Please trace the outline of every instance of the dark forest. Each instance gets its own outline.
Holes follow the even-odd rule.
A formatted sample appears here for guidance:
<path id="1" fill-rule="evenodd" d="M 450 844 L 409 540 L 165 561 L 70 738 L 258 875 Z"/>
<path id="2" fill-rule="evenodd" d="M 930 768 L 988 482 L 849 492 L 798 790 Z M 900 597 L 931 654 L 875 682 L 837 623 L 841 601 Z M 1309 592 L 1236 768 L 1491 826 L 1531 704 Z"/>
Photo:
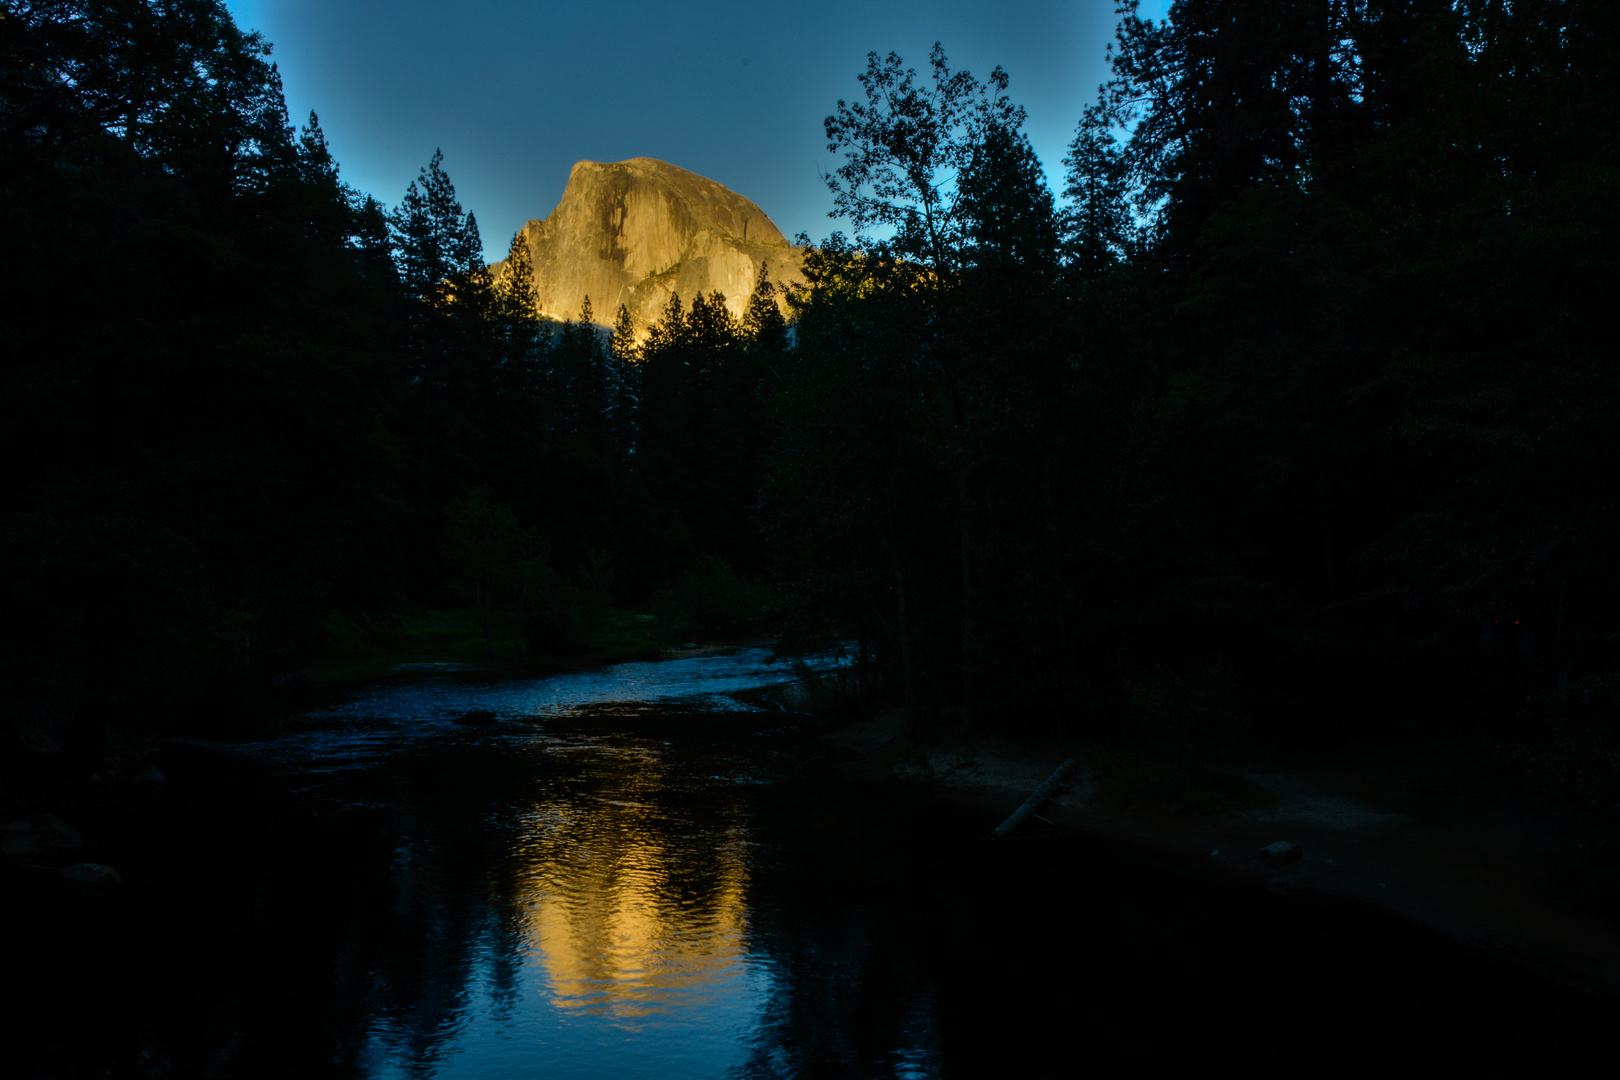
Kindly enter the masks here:
<path id="1" fill-rule="evenodd" d="M 15 944 L 22 1076 L 513 1074 L 513 1032 L 551 1075 L 700 1075 L 731 1052 L 734 1076 L 1061 1075 L 1114 1049 L 1332 1072 L 1322 1053 L 1357 1046 L 1381 1070 L 1416 1046 L 1484 1076 L 1541 1072 L 1605 1034 L 1620 951 L 1620 368 L 1613 353 L 1620 270 L 1620 7 L 1611 0 L 1175 0 L 1161 22 L 1122 0 L 1105 83 L 1078 117 L 1060 177 L 1042 171 L 1011 74 L 875 52 L 824 121 L 829 209 L 853 234 L 797 238 L 806 283 L 760 277 L 750 297 L 674 296 L 649 328 L 623 307 L 546 318 L 522 233 L 497 273 L 437 151 L 392 207 L 348 185 L 315 116 L 290 118 L 268 41 L 239 28 L 219 0 L 0 1 L 0 224 L 6 345 L 0 365 L 0 770 L 6 899 L 33 897 Z M 1031 761 L 1048 782 L 994 835 L 1003 794 L 951 794 L 940 750 Z M 1604 1004 L 1440 938 L 1455 927 L 1578 982 L 1607 963 Z M 1078 758 L 1093 804 L 1055 796 Z M 708 673 L 748 687 L 715 706 Z M 1304 790 L 1315 818 L 1277 809 Z"/>

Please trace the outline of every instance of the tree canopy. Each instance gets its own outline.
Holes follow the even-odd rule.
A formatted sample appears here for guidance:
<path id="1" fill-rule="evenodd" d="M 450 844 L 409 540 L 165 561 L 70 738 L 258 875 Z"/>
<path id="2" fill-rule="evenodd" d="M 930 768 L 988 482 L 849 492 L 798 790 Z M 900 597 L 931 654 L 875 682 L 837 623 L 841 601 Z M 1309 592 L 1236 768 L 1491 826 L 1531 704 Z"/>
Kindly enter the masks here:
<path id="1" fill-rule="evenodd" d="M 392 209 L 347 187 L 313 113 L 300 129 L 289 122 L 268 46 L 210 0 L 8 2 L 0 23 L 0 221 L 15 253 L 3 270 L 15 318 L 0 383 L 7 493 L 0 543 L 8 568 L 4 663 L 12 711 L 113 702 L 199 700 L 214 687 L 261 682 L 317 655 L 334 612 L 388 613 L 458 603 L 522 623 L 532 641 L 577 648 L 611 603 L 721 592 L 756 613 L 769 577 L 783 650 L 857 640 L 874 685 L 921 724 L 1019 722 L 1168 731 L 1208 742 L 1239 711 L 1276 736 L 1376 728 L 1394 699 L 1503 725 L 1615 676 L 1616 542 L 1613 331 L 1617 8 L 1599 0 L 1177 0 L 1159 21 L 1122 2 L 1108 80 L 1081 114 L 1058 180 L 1044 176 L 1001 68 L 981 82 L 934 48 L 922 73 L 877 52 L 826 121 L 831 208 L 856 230 L 806 247 L 807 285 L 787 292 L 762 273 L 747 299 L 675 294 L 642 340 L 625 306 L 555 322 L 536 314 L 534 268 L 520 233 L 498 284 L 438 151 Z M 498 559 L 468 529 L 498 522 Z"/>

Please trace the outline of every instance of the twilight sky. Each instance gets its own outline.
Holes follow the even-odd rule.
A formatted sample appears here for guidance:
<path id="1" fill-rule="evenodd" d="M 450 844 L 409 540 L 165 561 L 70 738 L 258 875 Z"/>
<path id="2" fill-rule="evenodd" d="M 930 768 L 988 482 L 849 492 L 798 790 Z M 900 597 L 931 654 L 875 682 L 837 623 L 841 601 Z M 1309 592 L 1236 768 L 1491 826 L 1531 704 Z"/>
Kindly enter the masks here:
<path id="1" fill-rule="evenodd" d="M 559 201 L 571 164 L 582 159 L 610 162 L 638 156 L 656 157 L 709 177 L 755 201 L 789 237 L 803 230 L 818 239 L 843 225 L 826 217 L 831 201 L 820 175 L 840 162 L 826 151 L 822 122 L 840 98 L 856 99 L 867 52 L 897 52 L 922 75 L 932 42 L 941 41 L 952 64 L 984 79 L 998 63 L 1011 75 L 1010 96 L 1029 110 L 1027 130 L 1051 180 L 1060 180 L 1064 149 L 1104 73 L 1103 52 L 1115 26 L 1114 0 L 1033 0 L 1001 4 L 963 0 L 825 0 L 815 5 L 771 6 L 723 0 L 685 5 L 618 0 L 571 4 L 525 0 L 225 0 L 241 26 L 261 31 L 273 44 L 294 121 L 316 110 L 347 181 L 392 207 L 438 147 L 464 206 L 476 213 L 489 260 L 504 257 L 509 238 L 529 218 L 544 218 Z M 1169 0 L 1144 0 L 1142 13 L 1160 17 Z"/>

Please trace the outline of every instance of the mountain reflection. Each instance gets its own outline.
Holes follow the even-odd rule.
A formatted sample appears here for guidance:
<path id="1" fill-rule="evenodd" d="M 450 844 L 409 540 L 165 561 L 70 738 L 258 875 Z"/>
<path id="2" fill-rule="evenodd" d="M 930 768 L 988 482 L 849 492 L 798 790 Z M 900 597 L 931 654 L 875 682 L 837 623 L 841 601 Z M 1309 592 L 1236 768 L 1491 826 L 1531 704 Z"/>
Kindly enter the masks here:
<path id="1" fill-rule="evenodd" d="M 1366 1041 L 1368 1074 L 1412 1045 L 1470 1046 L 1480 1075 L 1544 1075 L 1571 1071 L 1536 1067 L 1550 1047 L 1589 1045 L 1612 1016 L 1516 971 L 1466 961 L 1387 916 L 1116 857 L 1103 841 L 1052 830 L 993 845 L 974 844 L 989 826 L 981 810 L 885 788 L 783 777 L 784 742 L 756 716 L 736 711 L 557 722 L 496 736 L 400 725 L 364 768 L 315 770 L 283 742 L 243 754 L 204 747 L 170 761 L 179 777 L 131 862 L 147 875 L 111 901 L 42 888 L 8 959 L 22 997 L 9 1076 L 42 1080 L 106 1077 L 562 1078 L 778 1080 L 1077 1075 L 1080 1063 L 1183 1046 L 1238 1061 L 1265 1017 L 1291 1056 Z M 421 688 L 397 688 L 404 714 Z M 317 743 L 328 765 L 337 731 Z"/>
<path id="2" fill-rule="evenodd" d="M 676 820 L 667 804 L 677 791 L 658 747 L 645 745 L 597 755 L 590 779 L 596 792 L 556 792 L 520 815 L 513 842 L 517 861 L 515 906 L 532 964 L 543 974 L 545 992 L 558 1009 L 603 1013 L 622 1020 L 648 1016 L 679 1002 L 683 1009 L 737 979 L 746 953 L 748 868 L 743 809 L 736 801 L 710 808 L 710 821 Z"/>

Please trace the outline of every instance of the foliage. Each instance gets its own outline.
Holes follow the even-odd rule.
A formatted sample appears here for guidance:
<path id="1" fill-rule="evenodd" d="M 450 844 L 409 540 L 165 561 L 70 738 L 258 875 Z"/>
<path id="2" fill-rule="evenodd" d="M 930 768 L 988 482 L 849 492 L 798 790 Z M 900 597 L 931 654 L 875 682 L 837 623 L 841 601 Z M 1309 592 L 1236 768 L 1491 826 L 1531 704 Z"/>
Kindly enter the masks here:
<path id="1" fill-rule="evenodd" d="M 1525 710 L 1532 730 L 1543 738 L 1518 748 L 1515 756 L 1544 794 L 1557 805 L 1620 814 L 1620 678 L 1609 674 L 1588 676 L 1555 691 L 1532 695 Z"/>
<path id="2" fill-rule="evenodd" d="M 1066 183 L 1063 194 L 1069 206 L 1064 218 L 1066 249 L 1069 264 L 1085 277 L 1094 278 L 1117 266 L 1129 253 L 1134 228 L 1126 198 L 1126 161 L 1102 102 L 1086 109 L 1064 159 Z"/>
<path id="3" fill-rule="evenodd" d="M 983 85 L 965 71 L 952 72 L 942 47 L 936 42 L 930 55 L 932 85 L 918 85 L 916 70 L 904 68 L 902 59 L 892 52 L 884 60 L 869 52 L 867 70 L 858 77 L 867 101 L 848 103 L 841 100 L 825 125 L 829 153 L 841 154 L 845 161 L 827 179 L 834 201 L 833 217 L 846 217 L 861 235 L 876 227 L 893 233 L 886 246 L 893 255 L 918 260 L 940 275 L 956 269 L 959 250 L 966 241 L 969 223 L 960 182 L 990 129 L 1018 130 L 1026 114 L 1005 96 L 1009 77 L 998 67 Z"/>
<path id="4" fill-rule="evenodd" d="M 463 601 L 475 614 L 484 633 L 487 652 L 492 656 L 495 611 L 517 594 L 522 559 L 534 545 L 534 539 L 524 533 L 510 509 L 495 502 L 490 488 L 480 488 L 447 506 L 444 532 L 446 561 L 453 576 L 453 587 Z"/>
<path id="5" fill-rule="evenodd" d="M 238 31 L 220 4 L 198 0 L 130 2 L 9 4 L 0 26 L 5 101 L 0 133 L 0 211 L 13 253 L 4 270 L 8 301 L 20 312 L 0 374 L 7 476 L 0 540 L 8 566 L 7 697 L 48 702 L 65 713 L 94 700 L 130 707 L 187 698 L 256 669 L 267 676 L 294 666 L 319 640 L 324 604 L 378 603 L 393 575 L 391 453 L 378 422 L 391 408 L 380 341 L 387 308 L 367 261 L 374 218 L 339 182 L 314 117 L 301 135 L 288 123 L 266 43 Z"/>
<path id="6" fill-rule="evenodd" d="M 458 303 L 465 304 L 483 282 L 482 245 L 474 216 L 462 209 L 451 182 L 442 165 L 443 153 L 436 150 L 430 162 L 410 185 L 390 221 L 395 247 L 395 261 L 407 296 L 430 309 L 443 309 Z"/>
<path id="7" fill-rule="evenodd" d="M 522 568 L 522 591 L 519 609 L 524 636 L 531 651 L 574 652 L 589 648 L 608 621 L 614 593 L 614 573 L 610 556 L 604 551 L 591 551 L 586 562 L 572 579 L 565 579 L 552 570 L 543 551 L 526 560 Z"/>
<path id="8" fill-rule="evenodd" d="M 781 426 L 764 495 L 791 640 L 806 648 L 841 634 L 871 643 L 891 690 L 923 718 L 986 706 L 1090 726 L 1121 713 L 1151 738 L 1196 746 L 1254 732 L 1297 739 L 1369 728 L 1379 700 L 1505 723 L 1519 698 L 1612 666 L 1617 520 L 1604 481 L 1618 469 L 1602 427 L 1620 400 L 1603 297 L 1615 287 L 1615 163 L 1577 135 L 1612 128 L 1617 100 L 1603 59 L 1617 26 L 1604 4 L 1299 3 L 1292 0 L 1181 0 L 1158 22 L 1124 3 L 1111 73 L 1069 147 L 1064 209 L 1054 209 L 998 72 L 988 89 L 951 70 L 936 47 L 930 86 L 892 56 L 858 76 L 866 101 L 839 105 L 826 130 L 845 163 L 828 181 L 837 208 L 866 232 L 857 244 L 832 236 L 807 261 L 812 288 L 797 300 L 797 343 L 776 393 Z M 1498 663 L 1481 625 L 1519 623 L 1510 663 Z"/>
<path id="9" fill-rule="evenodd" d="M 1242 712 L 1240 674 L 1222 657 L 1196 659 L 1180 672 L 1159 664 L 1152 672 L 1133 672 L 1126 675 L 1126 698 L 1127 734 L 1151 752 L 1163 756 L 1189 758 L 1196 754 L 1236 742 L 1248 734 L 1247 720 Z"/>
<path id="10" fill-rule="evenodd" d="M 769 612 L 770 594 L 764 587 L 740 577 L 729 565 L 716 556 L 708 555 L 699 559 L 695 568 L 682 574 L 676 582 L 654 596 L 654 609 L 660 620 L 670 633 L 723 637 L 758 629 Z"/>
<path id="11" fill-rule="evenodd" d="M 642 343 L 622 306 L 606 339 L 588 305 L 566 324 L 536 318 L 527 246 L 515 237 L 499 287 L 438 153 L 391 211 L 345 186 L 315 117 L 293 128 L 264 41 L 241 32 L 213 0 L 9 3 L 0 24 L 0 223 L 14 251 L 1 284 L 17 313 L 0 378 L 0 450 L 8 463 L 0 545 L 11 624 L 0 647 L 9 710 L 173 701 L 286 673 L 321 647 L 332 610 L 376 615 L 466 602 L 492 650 L 503 619 L 541 650 L 576 649 L 602 628 L 611 604 L 655 596 L 684 633 L 734 632 L 760 615 L 769 574 L 788 651 L 856 640 L 875 685 L 925 725 L 944 717 L 1116 730 L 1189 754 L 1243 734 L 1302 737 L 1377 725 L 1381 702 L 1508 727 L 1532 698 L 1541 772 L 1576 791 L 1605 791 L 1609 721 L 1542 723 L 1613 668 L 1620 506 L 1611 495 L 1620 371 L 1610 360 L 1620 199 L 1615 5 L 1594 0 L 1451 3 L 1440 0 L 1178 0 L 1160 21 L 1123 2 L 1109 80 L 1080 118 L 1057 198 L 1030 147 L 1003 70 L 981 83 L 934 49 L 923 75 L 875 53 L 826 124 L 833 208 L 857 227 L 806 251 L 807 287 L 790 293 L 791 326 L 763 274 L 737 319 L 723 296 L 674 297 Z"/>
<path id="12" fill-rule="evenodd" d="M 740 324 L 731 314 L 724 295 L 694 296 L 688 310 L 678 295 L 672 295 L 661 319 L 649 330 L 634 368 L 638 378 L 637 471 L 649 494 L 654 545 L 645 558 L 657 569 L 656 578 L 667 581 L 688 569 L 703 555 L 713 555 L 746 571 L 757 571 L 763 562 L 754 511 L 764 454 L 772 431 L 761 388 L 770 362 L 782 349 L 783 327 L 751 306 L 751 320 Z M 769 297 L 770 284 L 762 278 L 757 296 Z"/>
<path id="13" fill-rule="evenodd" d="M 1576 909 L 1611 920 L 1620 920 L 1620 813 L 1612 810 L 1596 814 L 1577 855 L 1565 868 L 1562 883 L 1570 903 Z"/>

